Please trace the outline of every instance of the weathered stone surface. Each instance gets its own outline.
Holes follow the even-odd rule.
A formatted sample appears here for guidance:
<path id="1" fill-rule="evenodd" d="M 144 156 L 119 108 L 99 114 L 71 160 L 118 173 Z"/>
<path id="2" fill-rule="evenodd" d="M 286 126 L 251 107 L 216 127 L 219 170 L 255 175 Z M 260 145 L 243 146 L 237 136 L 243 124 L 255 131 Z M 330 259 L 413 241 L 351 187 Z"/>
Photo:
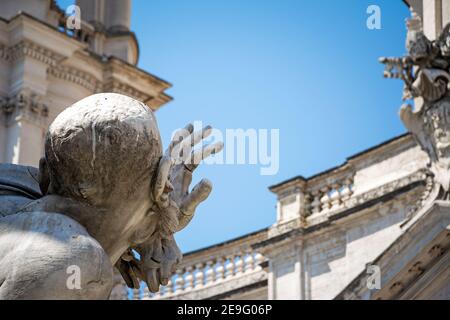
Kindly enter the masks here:
<path id="1" fill-rule="evenodd" d="M 0 217 L 9 215 L 14 213 L 33 200 L 42 197 L 38 181 L 38 171 L 36 168 L 23 166 L 18 166 L 10 164 L 0 164 Z"/>
<path id="2" fill-rule="evenodd" d="M 423 150 L 427 152 L 430 160 L 429 167 L 434 176 L 435 190 L 432 194 L 434 198 L 449 199 L 450 179 L 450 124 L 449 120 L 450 108 L 450 99 L 448 87 L 450 79 L 449 69 L 450 65 L 450 53 L 449 49 L 450 37 L 450 23 L 446 26 L 435 40 L 428 39 L 423 30 L 420 16 L 415 13 L 408 22 L 408 32 L 406 44 L 408 55 L 401 58 L 382 58 L 381 62 L 386 64 L 385 77 L 400 78 L 405 82 L 403 100 L 414 99 L 415 108 L 408 104 L 403 105 L 400 110 L 400 117 L 407 128 L 413 135 Z"/>
<path id="3" fill-rule="evenodd" d="M 200 164 L 194 160 L 192 148 L 211 133 L 210 126 L 195 133 L 191 124 L 175 136 L 164 155 L 156 120 L 152 111 L 143 103 L 121 94 L 105 93 L 90 96 L 65 109 L 50 126 L 46 137 L 45 156 L 41 159 L 37 182 L 35 170 L 22 167 L 3 167 L 2 190 L 6 191 L 11 185 L 17 189 L 15 196 L 22 196 L 22 207 L 11 213 L 11 194 L 0 196 L 0 213 L 5 216 L 0 219 L 0 298 L 7 299 L 45 298 L 84 299 L 107 299 L 113 287 L 113 266 L 117 266 L 129 287 L 138 287 L 140 279 L 146 281 L 151 291 L 159 291 L 159 284 L 166 284 L 171 273 L 182 258 L 172 234 L 185 227 L 192 218 L 197 205 L 208 197 L 212 184 L 204 179 L 189 193 L 192 171 Z M 68 284 L 70 271 L 73 266 L 79 270 L 79 284 L 74 288 Z M 222 143 L 201 148 L 201 159 L 221 149 Z M 134 256 L 133 249 L 141 255 L 139 259 Z M 36 192 L 38 182 L 42 197 Z"/>
<path id="4" fill-rule="evenodd" d="M 0 5 L 0 101 L 0 162 L 37 166 L 43 153 L 44 136 L 49 125 L 64 108 L 89 95 L 101 92 L 113 92 L 123 94 L 144 102 L 155 111 L 173 99 L 164 92 L 171 87 L 170 83 L 138 67 L 138 40 L 129 28 L 131 8 L 131 0 L 117 0 L 93 4 L 92 0 L 76 1 L 81 11 L 80 29 L 76 32 L 66 29 L 65 8 L 59 8 L 55 1 L 29 0 L 1 0 Z M 120 20 L 123 28 L 117 29 L 117 24 Z M 98 57 L 110 57 L 105 60 Z"/>

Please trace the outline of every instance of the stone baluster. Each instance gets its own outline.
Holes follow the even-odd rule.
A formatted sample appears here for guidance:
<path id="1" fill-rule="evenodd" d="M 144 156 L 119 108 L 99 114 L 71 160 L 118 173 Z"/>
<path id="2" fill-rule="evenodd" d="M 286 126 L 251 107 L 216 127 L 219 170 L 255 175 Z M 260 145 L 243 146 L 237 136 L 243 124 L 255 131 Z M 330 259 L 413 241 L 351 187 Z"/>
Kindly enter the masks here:
<path id="1" fill-rule="evenodd" d="M 224 279 L 225 277 L 225 269 L 224 265 L 226 260 L 224 257 L 220 257 L 218 260 L 218 266 L 216 269 L 216 280 L 219 281 Z"/>
<path id="2" fill-rule="evenodd" d="M 210 284 L 210 283 L 214 282 L 215 272 L 214 268 L 215 266 L 214 260 L 210 260 L 206 263 L 208 268 L 205 275 L 206 277 L 206 284 Z"/>
<path id="3" fill-rule="evenodd" d="M 194 287 L 194 277 L 193 273 L 194 269 L 193 266 L 189 266 L 186 268 L 187 274 L 185 278 L 186 284 L 186 290 L 192 290 Z"/>
<path id="4" fill-rule="evenodd" d="M 244 255 L 240 254 L 237 256 L 236 269 L 236 275 L 238 275 L 242 274 L 244 270 L 244 265 L 243 256 Z"/>
<path id="5" fill-rule="evenodd" d="M 148 300 L 150 296 L 150 292 L 147 286 L 145 285 L 143 288 L 142 300 Z M 162 291 L 162 288 L 161 289 Z"/>
<path id="6" fill-rule="evenodd" d="M 228 258 L 228 262 L 226 265 L 226 278 L 230 278 L 234 276 L 235 274 L 235 257 L 234 255 L 230 255 Z"/>
<path id="7" fill-rule="evenodd" d="M 332 192 L 330 196 L 331 207 L 334 211 L 334 209 L 338 209 L 341 205 L 341 192 L 340 194 L 341 189 L 341 185 L 339 183 L 336 183 L 332 184 Z"/>
<path id="8" fill-rule="evenodd" d="M 133 289 L 132 292 L 132 299 L 135 300 L 140 300 L 140 289 Z"/>
<path id="9" fill-rule="evenodd" d="M 185 282 L 184 277 L 184 271 L 183 269 L 179 269 L 176 271 L 177 277 L 175 281 L 176 288 L 175 289 L 175 293 L 179 293 L 184 290 L 184 286 Z"/>
<path id="10" fill-rule="evenodd" d="M 311 198 L 313 199 L 311 203 L 311 214 L 316 214 L 320 212 L 321 210 L 321 203 L 320 198 L 321 200 L 321 194 L 319 190 L 315 190 L 311 192 Z"/>
<path id="11" fill-rule="evenodd" d="M 324 186 L 326 187 L 321 188 L 322 196 L 320 200 L 321 204 L 321 211 L 328 211 L 331 207 L 331 200 L 329 195 L 330 187 L 328 186 Z"/>
<path id="12" fill-rule="evenodd" d="M 343 185 L 341 192 L 341 199 L 344 204 L 351 196 L 353 192 L 352 187 L 352 178 L 348 178 L 344 180 Z"/>
<path id="13" fill-rule="evenodd" d="M 313 209 L 312 205 L 312 201 L 314 200 L 312 195 L 308 193 L 306 193 L 304 199 L 304 207 L 305 208 L 301 209 L 301 213 L 300 213 L 302 220 L 306 221 L 306 218 L 310 215 L 312 214 L 312 209 Z"/>
<path id="14" fill-rule="evenodd" d="M 202 287 L 204 284 L 204 264 L 202 263 L 198 263 L 197 265 L 196 263 L 196 268 L 197 272 L 195 274 L 195 287 Z"/>
<path id="15" fill-rule="evenodd" d="M 257 252 L 256 251 L 255 258 L 255 266 L 257 269 L 261 269 L 261 266 L 259 266 L 263 263 L 261 262 L 264 262 L 264 257 L 261 253 Z"/>
<path id="16" fill-rule="evenodd" d="M 157 299 L 161 297 L 163 289 L 160 285 L 159 291 L 153 294 L 153 299 Z"/>
<path id="17" fill-rule="evenodd" d="M 172 294 L 174 290 L 173 289 L 173 283 L 172 279 L 173 278 L 169 279 L 167 286 L 166 285 L 164 293 L 167 295 L 171 295 Z"/>
<path id="18" fill-rule="evenodd" d="M 247 254 L 244 261 L 245 263 L 245 272 L 249 272 L 254 270 L 254 262 L 255 262 L 253 253 L 250 249 L 248 252 L 247 250 Z"/>

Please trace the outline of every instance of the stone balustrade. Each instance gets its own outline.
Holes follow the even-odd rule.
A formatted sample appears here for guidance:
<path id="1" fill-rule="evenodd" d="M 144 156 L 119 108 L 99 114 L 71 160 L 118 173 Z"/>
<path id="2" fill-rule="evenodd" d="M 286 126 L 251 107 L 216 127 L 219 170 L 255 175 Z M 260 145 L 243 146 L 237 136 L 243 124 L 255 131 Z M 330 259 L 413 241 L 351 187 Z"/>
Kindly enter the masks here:
<path id="1" fill-rule="evenodd" d="M 296 228 L 307 228 L 325 222 L 332 217 L 350 209 L 386 195 L 410 184 L 418 182 L 429 185 L 429 173 L 425 168 L 427 160 L 426 154 L 415 149 L 419 149 L 410 135 L 405 135 L 390 143 L 386 143 L 377 148 L 349 158 L 342 165 L 308 178 L 299 176 L 270 187 L 271 191 L 277 195 L 277 222 L 269 231 L 269 237 L 275 236 Z M 386 153 L 393 154 L 392 159 L 387 160 L 383 158 Z M 420 156 L 411 161 L 415 151 L 419 152 Z"/>
<path id="2" fill-rule="evenodd" d="M 144 285 L 140 289 L 131 291 L 131 299 L 155 299 L 176 298 L 179 296 L 188 294 L 197 290 L 206 289 L 209 287 L 253 274 L 262 270 L 261 264 L 266 260 L 259 252 L 252 249 L 251 245 L 267 237 L 266 230 L 262 230 L 242 238 L 235 239 L 222 244 L 186 254 L 183 259 L 182 263 L 170 279 L 167 286 L 161 287 L 160 292 L 155 294 L 149 293 L 148 288 Z"/>
<path id="3" fill-rule="evenodd" d="M 353 174 L 349 172 L 346 176 L 341 177 L 321 185 L 314 185 L 306 190 L 304 199 L 304 216 L 307 217 L 314 214 L 325 213 L 343 208 L 347 200 L 349 200 L 353 193 Z"/>
<path id="4" fill-rule="evenodd" d="M 264 257 L 260 254 L 254 251 L 240 252 L 226 256 L 221 256 L 212 258 L 206 261 L 180 268 L 176 272 L 167 286 L 161 288 L 160 292 L 150 295 L 151 298 L 156 298 L 177 295 L 188 291 L 206 287 L 214 284 L 255 271 L 262 270 L 260 264 L 264 261 Z"/>

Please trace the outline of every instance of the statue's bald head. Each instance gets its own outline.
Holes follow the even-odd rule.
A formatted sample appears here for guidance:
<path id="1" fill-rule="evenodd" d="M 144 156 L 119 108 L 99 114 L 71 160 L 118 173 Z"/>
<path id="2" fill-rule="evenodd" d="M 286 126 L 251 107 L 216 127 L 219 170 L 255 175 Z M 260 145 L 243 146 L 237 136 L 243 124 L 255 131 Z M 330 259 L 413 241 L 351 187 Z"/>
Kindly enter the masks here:
<path id="1" fill-rule="evenodd" d="M 50 181 L 49 192 L 86 201 L 92 204 L 100 204 L 107 203 L 111 198 L 120 196 L 124 200 L 128 199 L 139 189 L 150 185 L 150 180 L 157 166 L 162 153 L 162 145 L 155 117 L 152 111 L 143 103 L 123 95 L 111 93 L 102 93 L 93 95 L 79 101 L 59 114 L 49 128 L 45 143 L 45 157 Z"/>

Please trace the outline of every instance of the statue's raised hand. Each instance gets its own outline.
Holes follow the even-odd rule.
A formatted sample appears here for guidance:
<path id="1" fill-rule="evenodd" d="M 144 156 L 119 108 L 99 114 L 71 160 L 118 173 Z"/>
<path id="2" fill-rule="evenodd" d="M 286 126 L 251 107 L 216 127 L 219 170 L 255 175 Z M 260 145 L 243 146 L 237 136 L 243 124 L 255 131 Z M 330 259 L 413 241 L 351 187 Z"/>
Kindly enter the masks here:
<path id="1" fill-rule="evenodd" d="M 140 259 L 138 263 L 131 261 L 129 270 L 133 272 L 133 264 L 140 279 L 145 280 L 151 292 L 157 292 L 160 285 L 167 285 L 169 278 L 181 261 L 182 255 L 172 235 L 186 227 L 194 215 L 196 207 L 209 196 L 213 185 L 206 179 L 201 180 L 190 192 L 189 188 L 192 181 L 192 174 L 202 160 L 220 151 L 223 146 L 222 142 L 206 145 L 194 151 L 194 147 L 201 142 L 211 134 L 212 128 L 208 126 L 195 133 L 191 124 L 182 129 L 178 131 L 174 136 L 167 150 L 160 161 L 154 185 L 152 197 L 155 204 L 153 209 L 159 218 L 155 234 L 146 242 L 135 248 L 140 255 Z M 137 280 L 134 276 L 134 281 L 128 280 L 136 287 Z"/>
<path id="2" fill-rule="evenodd" d="M 178 131 L 174 136 L 169 146 L 164 155 L 160 160 L 158 174 L 154 185 L 153 196 L 156 205 L 162 210 L 161 216 L 171 221 L 166 221 L 167 226 L 172 232 L 177 232 L 186 227 L 194 215 L 196 207 L 208 197 L 211 191 L 212 186 L 209 180 L 203 179 L 189 192 L 189 188 L 192 181 L 192 173 L 198 166 L 202 160 L 222 150 L 223 146 L 222 142 L 206 145 L 196 150 L 193 148 L 197 145 L 211 134 L 212 128 L 208 126 L 194 133 L 193 126 L 190 124 L 184 128 Z M 174 214 L 176 212 L 177 224 L 175 227 Z"/>

